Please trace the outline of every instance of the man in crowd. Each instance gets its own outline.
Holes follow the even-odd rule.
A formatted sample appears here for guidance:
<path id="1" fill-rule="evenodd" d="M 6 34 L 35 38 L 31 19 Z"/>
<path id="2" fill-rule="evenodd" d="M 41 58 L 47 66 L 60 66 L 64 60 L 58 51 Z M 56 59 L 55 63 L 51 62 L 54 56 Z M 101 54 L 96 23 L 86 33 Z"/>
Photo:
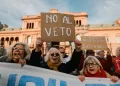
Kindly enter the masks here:
<path id="1" fill-rule="evenodd" d="M 82 70 L 84 61 L 85 60 L 83 50 L 80 48 L 82 48 L 82 44 L 81 44 L 80 40 L 76 39 L 74 42 L 75 44 L 75 48 L 72 54 L 72 57 L 79 57 L 80 58 L 79 65 L 75 68 L 77 69 L 70 74 L 77 75 L 78 75 L 79 71 Z"/>
<path id="2" fill-rule="evenodd" d="M 65 52 L 65 48 L 61 47 L 59 47 L 59 50 L 63 57 L 63 63 L 67 63 L 70 59 L 70 58 Z"/>
<path id="3" fill-rule="evenodd" d="M 34 50 L 33 49 L 30 57 L 30 60 L 28 64 L 30 65 L 39 67 L 40 66 L 40 62 L 42 62 L 43 61 L 42 52 L 43 41 L 39 36 L 36 41 L 36 46 Z"/>
<path id="4" fill-rule="evenodd" d="M 109 49 L 107 49 L 107 54 L 105 58 L 105 54 L 104 50 L 97 50 L 96 52 L 97 56 L 96 57 L 101 63 L 105 71 L 112 75 L 113 75 L 112 68 L 113 65 L 112 60 L 112 56 L 109 54 L 111 54 Z"/>

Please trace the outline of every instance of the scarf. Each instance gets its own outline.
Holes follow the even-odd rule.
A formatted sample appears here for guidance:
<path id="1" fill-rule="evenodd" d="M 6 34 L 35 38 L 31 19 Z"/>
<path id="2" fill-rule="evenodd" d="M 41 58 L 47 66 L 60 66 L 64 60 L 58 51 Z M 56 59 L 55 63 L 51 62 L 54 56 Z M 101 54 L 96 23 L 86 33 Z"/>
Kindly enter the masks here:
<path id="1" fill-rule="evenodd" d="M 50 69 L 57 71 L 58 71 L 58 66 L 62 63 L 60 62 L 56 64 L 54 64 L 49 61 L 47 61 L 47 65 L 48 65 Z"/>
<path id="2" fill-rule="evenodd" d="M 107 76 L 103 68 L 102 67 L 99 71 L 98 70 L 96 74 L 92 74 L 87 71 L 86 70 L 86 74 L 84 71 L 84 75 L 87 77 L 96 77 L 103 78 L 107 78 Z"/>

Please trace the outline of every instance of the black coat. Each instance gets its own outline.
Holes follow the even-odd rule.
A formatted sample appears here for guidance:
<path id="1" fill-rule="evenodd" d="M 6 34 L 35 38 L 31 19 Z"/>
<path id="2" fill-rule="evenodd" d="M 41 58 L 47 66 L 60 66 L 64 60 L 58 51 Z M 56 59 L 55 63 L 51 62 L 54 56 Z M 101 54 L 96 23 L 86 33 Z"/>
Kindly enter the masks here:
<path id="1" fill-rule="evenodd" d="M 78 52 L 74 51 L 73 55 L 72 56 L 70 61 L 65 64 L 66 63 L 61 63 L 58 67 L 58 71 L 60 72 L 67 73 L 71 73 L 73 71 L 77 68 L 80 61 L 80 57 L 78 56 L 81 55 L 82 55 L 82 51 Z M 50 69 L 50 67 L 46 64 L 48 63 L 44 63 L 44 64 L 39 65 L 44 68 Z M 78 53 L 79 55 L 77 55 Z M 53 70 L 52 68 L 51 70 Z M 74 56 L 74 54 L 75 54 L 75 55 Z M 75 57 L 76 56 L 78 57 Z"/>
<path id="2" fill-rule="evenodd" d="M 28 60 L 27 59 L 26 64 L 39 67 L 40 65 L 41 63 L 42 65 L 43 59 L 42 55 L 41 57 L 42 51 L 40 50 L 39 52 L 35 52 L 35 48 L 33 51 L 32 49 L 32 53 L 30 57 L 30 60 Z"/>

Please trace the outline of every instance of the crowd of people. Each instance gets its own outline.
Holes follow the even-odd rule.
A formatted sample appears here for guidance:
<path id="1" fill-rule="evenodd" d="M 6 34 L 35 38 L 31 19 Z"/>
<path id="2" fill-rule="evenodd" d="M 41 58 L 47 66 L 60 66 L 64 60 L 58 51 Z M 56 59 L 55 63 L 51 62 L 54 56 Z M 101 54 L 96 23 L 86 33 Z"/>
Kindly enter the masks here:
<path id="1" fill-rule="evenodd" d="M 116 51 L 116 57 L 111 56 L 111 52 L 109 48 L 108 49 L 106 55 L 105 54 L 104 50 L 97 50 L 96 52 L 93 50 L 86 50 L 86 53 L 81 49 L 82 45 L 80 41 L 76 39 L 74 42 L 75 44 L 75 48 L 70 58 L 65 52 L 65 48 L 63 47 L 55 48 L 57 47 L 51 47 L 45 55 L 43 55 L 42 50 L 41 51 L 43 45 L 43 41 L 40 37 L 38 38 L 37 38 L 35 50 L 34 48 L 31 53 L 29 47 L 26 43 L 18 42 L 11 46 L 6 50 L 2 45 L 0 48 L 0 62 L 15 63 L 21 64 L 22 67 L 27 64 L 32 66 L 44 68 L 48 69 L 65 73 L 78 76 L 81 82 L 85 80 L 85 77 L 91 77 L 106 78 L 110 78 L 112 82 L 117 82 L 120 78 L 120 68 L 117 67 L 116 62 L 120 61 L 120 46 Z M 119 65 L 120 67 L 120 62 Z"/>

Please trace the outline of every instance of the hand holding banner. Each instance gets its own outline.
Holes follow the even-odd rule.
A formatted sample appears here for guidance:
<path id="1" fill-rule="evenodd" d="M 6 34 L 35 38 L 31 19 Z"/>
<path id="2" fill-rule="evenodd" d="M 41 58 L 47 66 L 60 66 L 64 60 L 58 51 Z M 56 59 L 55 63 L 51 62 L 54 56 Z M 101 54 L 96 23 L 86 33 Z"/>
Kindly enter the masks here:
<path id="1" fill-rule="evenodd" d="M 25 65 L 24 67 L 20 67 L 20 65 L 18 64 L 4 63 L 0 63 L 0 72 L 1 76 L 0 81 L 0 86 L 120 86 L 120 81 L 119 81 L 116 83 L 111 82 L 110 79 L 104 78 L 86 78 L 84 82 L 82 82 L 77 78 L 79 77 L 71 75 L 58 72 L 54 71 L 41 68 Z"/>

